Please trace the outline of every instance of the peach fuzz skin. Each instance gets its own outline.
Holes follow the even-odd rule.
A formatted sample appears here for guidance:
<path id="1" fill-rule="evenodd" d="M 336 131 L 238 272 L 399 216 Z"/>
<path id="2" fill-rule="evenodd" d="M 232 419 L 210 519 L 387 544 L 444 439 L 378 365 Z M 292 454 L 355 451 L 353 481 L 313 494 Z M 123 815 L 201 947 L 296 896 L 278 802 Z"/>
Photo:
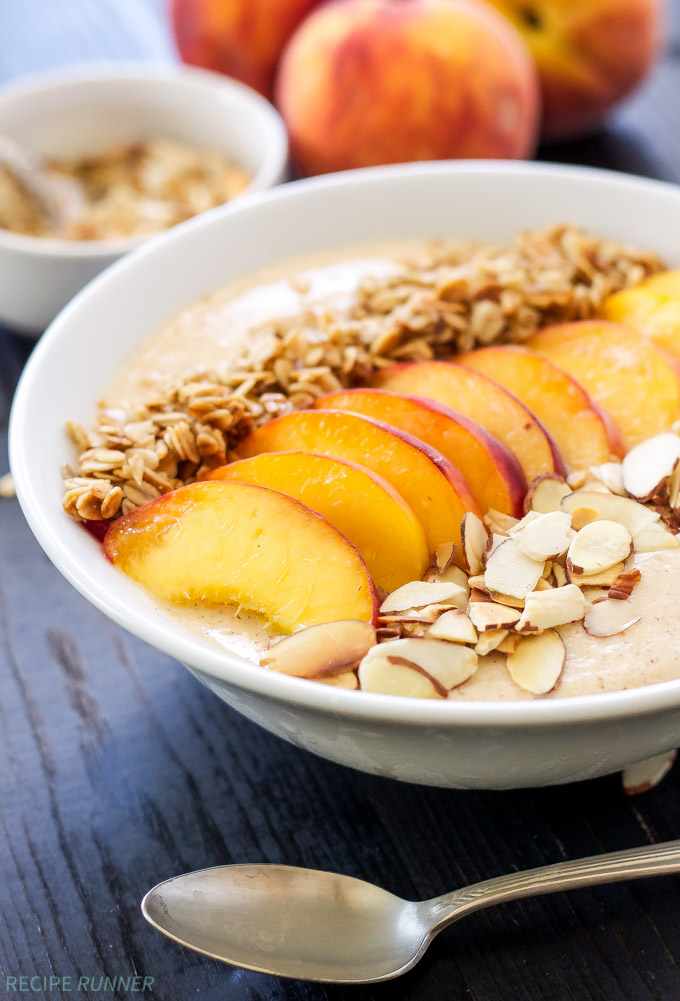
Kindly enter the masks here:
<path id="1" fill-rule="evenodd" d="M 521 33 L 535 58 L 540 77 L 543 109 L 543 137 L 554 140 L 567 139 L 590 132 L 599 124 L 609 109 L 640 83 L 658 55 L 663 37 L 665 4 L 661 0 L 521 0 L 489 0 L 499 11 L 506 15 Z"/>
<path id="2" fill-rule="evenodd" d="M 480 512 L 467 483 L 458 470 L 438 452 L 416 438 L 380 421 L 348 412 L 331 410 L 298 411 L 279 417 L 260 427 L 240 443 L 237 452 L 240 457 L 247 458 L 266 452 L 303 450 L 346 460 L 362 465 L 386 479 L 413 510 L 424 529 L 429 550 L 432 554 L 439 545 L 453 542 L 459 547 L 456 556 L 460 558 L 462 516 L 467 511 Z"/>
<path id="3" fill-rule="evenodd" d="M 439 451 L 458 468 L 467 481 L 483 513 L 491 508 L 521 518 L 527 486 L 523 471 L 514 455 L 499 441 L 474 422 L 440 404 L 422 398 L 405 396 L 377 389 L 351 389 L 336 391 L 315 401 L 316 408 L 348 410 L 383 421 L 413 435 Z"/>
<path id="4" fill-rule="evenodd" d="M 176 42 L 183 60 L 187 63 L 226 74 L 256 89 L 266 97 L 271 99 L 275 70 L 283 47 L 299 22 L 317 4 L 319 0 L 171 0 L 171 16 Z"/>
<path id="5" fill-rule="evenodd" d="M 423 528 L 410 507 L 384 478 L 357 464 L 307 452 L 263 453 L 249 459 L 241 459 L 214 470 L 204 478 L 211 480 L 228 480 L 252 483 L 277 490 L 298 500 L 327 519 L 360 553 L 375 584 L 389 592 L 410 581 L 421 578 L 429 563 L 429 553 Z"/>
<path id="6" fill-rule="evenodd" d="M 199 481 L 164 495 L 112 522 L 103 543 L 108 559 L 160 600 L 182 604 L 237 605 L 260 614 L 285 633 L 322 622 L 348 618 L 375 622 L 378 606 L 376 592 L 365 565 L 356 549 L 326 520 L 296 500 L 268 488 L 239 482 Z"/>
<path id="7" fill-rule="evenodd" d="M 521 38 L 509 22 L 487 5 L 469 0 L 333 0 L 312 13 L 294 34 L 283 54 L 276 83 L 276 102 L 289 130 L 294 157 L 301 172 L 307 175 L 387 163 L 448 158 L 526 158 L 535 148 L 539 115 L 538 82 L 534 64 Z"/>

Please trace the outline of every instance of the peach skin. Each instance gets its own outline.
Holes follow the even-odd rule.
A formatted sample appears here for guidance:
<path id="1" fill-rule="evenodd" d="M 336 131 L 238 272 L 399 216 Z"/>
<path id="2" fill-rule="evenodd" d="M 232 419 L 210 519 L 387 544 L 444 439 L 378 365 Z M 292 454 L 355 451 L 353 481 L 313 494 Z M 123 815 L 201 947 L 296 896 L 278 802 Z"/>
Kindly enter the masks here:
<path id="1" fill-rule="evenodd" d="M 387 163 L 448 158 L 525 158 L 534 150 L 538 121 L 538 85 L 535 67 L 520 36 L 508 21 L 487 5 L 470 0 L 333 0 L 314 11 L 293 35 L 283 54 L 276 83 L 276 102 L 289 130 L 294 157 L 301 172 L 307 175 Z"/>
<path id="2" fill-rule="evenodd" d="M 538 475 L 549 472 L 564 473 L 565 467 L 557 447 L 535 416 L 512 394 L 486 376 L 450 362 L 432 361 L 428 362 L 402 363 L 386 367 L 377 373 L 373 381 L 375 386 L 394 392 L 415 395 L 428 398 L 451 408 L 474 421 L 499 440 L 516 456 L 529 483 Z"/>
<path id="3" fill-rule="evenodd" d="M 552 361 L 579 381 L 590 395 L 611 415 L 621 432 L 626 451 L 639 442 L 671 427 L 680 417 L 680 368 L 671 356 L 628 326 L 604 320 L 586 320 L 547 327 L 540 331 L 527 342 L 527 347 Z"/>
<path id="4" fill-rule="evenodd" d="M 316 400 L 315 407 L 346 410 L 381 420 L 410 434 L 436 449 L 458 468 L 469 484 L 482 512 L 486 512 L 491 508 L 520 518 L 527 486 L 522 469 L 514 455 L 494 437 L 472 421 L 431 400 L 400 395 L 377 389 L 339 390 Z"/>
<path id="5" fill-rule="evenodd" d="M 467 511 L 480 512 L 467 483 L 458 470 L 438 452 L 414 437 L 384 423 L 352 413 L 332 410 L 296 411 L 279 417 L 257 429 L 238 446 L 238 454 L 245 458 L 267 452 L 302 450 L 327 455 L 357 463 L 380 475 L 392 485 L 412 509 L 424 528 L 428 548 L 431 553 L 441 544 L 453 542 L 459 547 L 456 555 L 460 557 L 462 515 Z"/>
<path id="6" fill-rule="evenodd" d="M 352 462 L 305 452 L 263 453 L 220 467 L 208 474 L 207 479 L 240 481 L 272 488 L 298 500 L 327 519 L 359 551 L 375 584 L 390 592 L 407 582 L 421 578 L 429 563 L 429 552 L 422 526 L 411 509 L 393 487 L 382 477 Z"/>
<path id="7" fill-rule="evenodd" d="M 626 324 L 639 332 L 667 351 L 680 362 L 680 271 L 666 271 L 653 276 L 640 285 L 613 294 L 606 298 L 601 308 L 601 314 L 605 319 Z"/>
<path id="8" fill-rule="evenodd" d="M 260 614 L 287 634 L 303 626 L 342 619 L 376 620 L 377 597 L 365 564 L 354 547 L 325 519 L 296 500 L 270 489 L 239 482 L 202 481 L 181 487 L 112 522 L 103 544 L 107 558 L 158 599 L 182 604 L 203 603 L 211 605 L 237 604 Z"/>
<path id="9" fill-rule="evenodd" d="M 458 357 L 458 362 L 493 379 L 516 396 L 543 424 L 556 443 L 569 470 L 587 469 L 590 465 L 598 465 L 623 454 L 623 445 L 620 433 L 609 415 L 598 406 L 576 380 L 551 362 L 523 348 L 512 346 L 494 346 L 473 351 Z"/>
<path id="10" fill-rule="evenodd" d="M 643 80 L 658 54 L 663 34 L 664 0 L 523 0 L 489 0 L 494 6 L 508 17 L 522 35 L 536 60 L 541 84 L 543 111 L 543 136 L 549 139 L 566 139 L 588 132 L 600 123 L 607 111 Z"/>
<path id="11" fill-rule="evenodd" d="M 308 12 L 317 4 L 319 0 L 171 0 L 170 11 L 177 46 L 184 62 L 226 74 L 252 87 L 271 100 L 275 71 L 282 49 L 295 28 Z"/>

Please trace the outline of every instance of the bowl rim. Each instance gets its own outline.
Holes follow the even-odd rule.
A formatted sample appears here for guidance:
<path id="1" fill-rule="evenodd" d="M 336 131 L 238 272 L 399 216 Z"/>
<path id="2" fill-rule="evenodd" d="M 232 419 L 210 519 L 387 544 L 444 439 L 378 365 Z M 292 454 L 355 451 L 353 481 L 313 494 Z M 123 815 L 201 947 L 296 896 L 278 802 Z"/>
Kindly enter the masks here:
<path id="1" fill-rule="evenodd" d="M 266 136 L 261 164 L 240 197 L 265 189 L 279 182 L 285 173 L 289 156 L 288 135 L 282 119 L 275 107 L 263 96 L 244 83 L 217 72 L 180 63 L 145 63 L 112 60 L 94 63 L 82 63 L 72 66 L 36 72 L 0 86 L 0 109 L 26 97 L 38 96 L 45 90 L 86 86 L 93 81 L 137 83 L 142 86 L 149 82 L 164 82 L 208 89 L 234 97 L 248 106 L 253 117 L 257 117 Z M 157 234 L 140 235 L 110 239 L 73 241 L 52 237 L 41 237 L 17 233 L 0 228 L 0 249 L 28 257 L 36 256 L 92 260 L 121 255 L 135 249 Z"/>
<path id="2" fill-rule="evenodd" d="M 220 224 L 223 216 L 249 212 L 251 206 L 298 197 L 307 190 L 315 192 L 366 182 L 380 183 L 392 177 L 415 176 L 425 181 L 435 173 L 532 174 L 558 179 L 571 176 L 628 190 L 658 190 L 679 198 L 679 185 L 596 168 L 556 164 L 513 161 L 465 161 L 461 160 L 399 164 L 336 173 L 298 181 L 241 197 L 238 201 L 202 214 L 156 236 L 97 276 L 60 312 L 34 350 L 19 381 L 10 416 L 9 435 L 10 464 L 20 505 L 35 537 L 56 567 L 90 602 L 125 629 L 190 668 L 226 684 L 285 703 L 345 718 L 371 719 L 376 722 L 431 727 L 543 728 L 548 726 L 612 720 L 645 715 L 680 707 L 680 679 L 619 691 L 561 698 L 506 701 L 459 700 L 430 700 L 373 693 L 349 691 L 261 669 L 238 655 L 216 648 L 160 615 L 151 618 L 136 610 L 125 598 L 107 591 L 72 554 L 61 537 L 47 528 L 53 509 L 32 488 L 29 457 L 22 445 L 23 427 L 31 408 L 34 384 L 42 377 L 42 358 L 48 358 L 62 331 L 71 327 L 82 304 L 97 296 L 100 289 L 136 267 L 137 259 L 155 252 L 155 247 L 182 240 L 188 232 Z"/>

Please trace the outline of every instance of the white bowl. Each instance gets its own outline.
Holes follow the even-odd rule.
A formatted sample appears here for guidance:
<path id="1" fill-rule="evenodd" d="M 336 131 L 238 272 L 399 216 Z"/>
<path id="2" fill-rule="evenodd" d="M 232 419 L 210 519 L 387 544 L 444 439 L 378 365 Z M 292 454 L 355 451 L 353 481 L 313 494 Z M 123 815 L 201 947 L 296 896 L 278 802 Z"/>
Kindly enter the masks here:
<path id="1" fill-rule="evenodd" d="M 197 218 L 146 245 L 94 281 L 56 319 L 31 357 L 14 402 L 10 432 L 11 463 L 20 501 L 33 532 L 55 565 L 91 602 L 131 632 L 178 659 L 222 699 L 269 730 L 324 757 L 369 772 L 420 783 L 465 788 L 506 788 L 561 783 L 606 774 L 680 744 L 680 680 L 617 693 L 553 700 L 502 703 L 429 701 L 346 691 L 261 670 L 237 656 L 214 649 L 169 620 L 137 586 L 105 561 L 96 542 L 61 511 L 61 464 L 72 458 L 63 428 L 67 418 L 91 422 L 98 398 L 115 370 L 144 339 L 180 309 L 230 279 L 294 255 L 365 241 L 432 236 L 508 240 L 518 229 L 565 221 L 580 224 L 592 231 L 655 250 L 672 265 L 680 265 L 680 188 L 603 171 L 526 163 L 462 162 L 403 165 L 327 176 L 280 187 Z"/>
<path id="2" fill-rule="evenodd" d="M 112 64 L 43 73 L 0 88 L 0 131 L 47 156 L 83 155 L 123 143 L 160 135 L 193 144 L 223 150 L 252 174 L 250 192 L 273 186 L 286 176 L 288 151 L 287 136 L 280 116 L 264 98 L 248 87 L 215 73 L 179 66 L 144 67 L 137 64 Z M 0 321 L 36 337 L 61 309 L 90 279 L 146 238 L 140 237 L 112 240 L 78 242 L 26 236 L 0 229 Z"/>

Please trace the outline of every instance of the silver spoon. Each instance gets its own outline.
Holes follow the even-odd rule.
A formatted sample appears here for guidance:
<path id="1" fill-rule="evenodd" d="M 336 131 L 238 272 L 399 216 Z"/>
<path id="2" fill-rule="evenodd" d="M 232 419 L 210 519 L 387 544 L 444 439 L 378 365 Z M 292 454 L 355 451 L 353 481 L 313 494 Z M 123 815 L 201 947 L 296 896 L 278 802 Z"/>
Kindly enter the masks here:
<path id="1" fill-rule="evenodd" d="M 36 152 L 4 134 L 0 134 L 0 165 L 11 172 L 30 196 L 36 200 L 52 224 L 58 228 L 68 223 L 81 212 L 86 200 L 82 187 L 75 179 L 61 176 L 50 171 L 43 158 Z"/>
<path id="2" fill-rule="evenodd" d="M 160 883 L 146 894 L 141 904 L 143 916 L 158 930 L 179 943 L 209 957 L 252 970 L 290 978 L 337 983 L 369 983 L 390 979 L 406 972 L 416 964 L 438 932 L 472 912 L 506 901 L 586 886 L 676 872 L 680 872 L 680 840 L 561 863 L 490 879 L 423 902 L 406 901 L 366 881 L 328 872 L 280 865 L 256 864 L 220 866 L 179 876 Z"/>

